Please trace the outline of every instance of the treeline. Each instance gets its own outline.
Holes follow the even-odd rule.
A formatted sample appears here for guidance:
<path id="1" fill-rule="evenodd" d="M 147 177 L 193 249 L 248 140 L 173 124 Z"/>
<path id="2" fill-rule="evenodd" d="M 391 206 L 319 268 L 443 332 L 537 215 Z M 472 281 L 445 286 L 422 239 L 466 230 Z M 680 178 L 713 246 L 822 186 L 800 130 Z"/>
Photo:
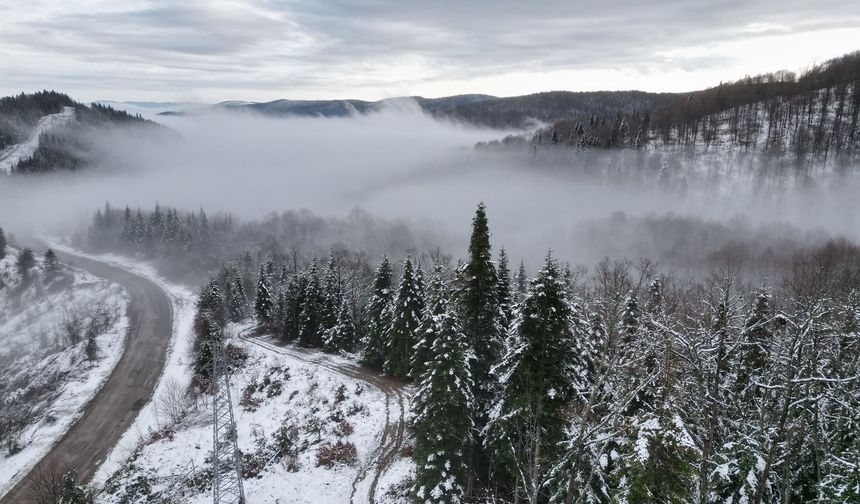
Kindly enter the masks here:
<path id="1" fill-rule="evenodd" d="M 208 341 L 222 336 L 225 323 L 253 317 L 261 329 L 285 340 L 330 352 L 356 351 L 365 365 L 416 384 L 413 409 L 415 476 L 410 495 L 419 503 L 493 502 L 566 503 L 713 503 L 856 502 L 860 491 L 860 249 L 849 242 L 833 242 L 795 259 L 776 284 L 754 288 L 743 284 L 736 272 L 724 271 L 700 283 L 658 274 L 650 263 L 602 262 L 590 273 L 567 268 L 547 254 L 541 269 L 530 278 L 522 264 L 514 274 L 503 251 L 494 259 L 484 205 L 476 210 L 467 260 L 453 267 L 443 256 L 426 261 L 408 257 L 397 270 L 384 256 L 373 274 L 364 262 L 351 262 L 332 253 L 325 267 L 317 260 L 284 262 L 265 258 L 258 264 L 247 254 L 226 265 L 200 292 L 197 319 L 197 374 L 205 380 Z"/>
<path id="2" fill-rule="evenodd" d="M 203 210 L 188 212 L 156 205 L 152 210 L 117 208 L 108 205 L 96 211 L 89 229 L 77 245 L 96 252 L 111 251 L 142 255 L 153 260 L 165 276 L 199 283 L 232 258 L 247 255 L 257 264 L 265 257 L 281 263 L 307 263 L 311 257 L 323 257 L 333 250 L 337 256 L 366 261 L 367 257 L 379 256 L 387 250 L 401 257 L 411 250 L 431 250 L 445 239 L 429 225 L 424 225 L 419 233 L 408 221 L 379 219 L 358 208 L 342 218 L 329 218 L 318 216 L 307 210 L 291 211 L 271 215 L 260 221 L 241 223 L 229 214 L 210 215 Z"/>
<path id="3" fill-rule="evenodd" d="M 42 91 L 31 94 L 22 93 L 14 96 L 0 98 L 0 151 L 9 146 L 22 142 L 26 139 L 41 117 L 47 115 L 61 112 L 65 106 L 74 106 L 75 102 L 65 94 L 52 91 Z"/>

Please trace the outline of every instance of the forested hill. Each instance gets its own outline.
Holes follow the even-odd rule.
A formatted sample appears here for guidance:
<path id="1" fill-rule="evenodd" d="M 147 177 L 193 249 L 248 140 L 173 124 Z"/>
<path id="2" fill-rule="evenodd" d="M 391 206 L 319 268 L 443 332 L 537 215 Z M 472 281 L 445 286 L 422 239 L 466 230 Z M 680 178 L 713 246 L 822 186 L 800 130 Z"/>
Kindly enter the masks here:
<path id="1" fill-rule="evenodd" d="M 88 134 L 93 128 L 123 124 L 156 127 L 155 123 L 112 107 L 99 104 L 88 105 L 75 101 L 65 94 L 54 91 L 42 91 L 0 98 L 0 164 L 3 168 L 0 172 L 23 173 L 39 173 L 60 170 L 73 170 L 81 168 L 91 161 L 93 143 L 97 135 Z"/>
<path id="2" fill-rule="evenodd" d="M 517 128 L 530 126 L 536 122 L 549 123 L 569 117 L 594 114 L 601 115 L 611 115 L 633 109 L 651 109 L 662 105 L 679 96 L 671 93 L 650 93 L 638 91 L 606 91 L 586 92 L 552 91 L 513 97 L 498 97 L 480 94 L 459 95 L 437 98 L 426 98 L 418 96 L 395 98 L 376 101 L 348 100 L 277 100 L 269 102 L 223 102 L 213 107 L 237 111 L 251 111 L 274 116 L 304 116 L 339 117 L 374 112 L 399 101 L 412 100 L 426 112 L 435 116 L 495 128 Z M 164 115 L 174 115 L 182 112 L 168 111 Z"/>
<path id="3" fill-rule="evenodd" d="M 812 67 L 799 75 L 786 71 L 763 74 L 678 96 L 652 108 L 637 108 L 610 114 L 574 114 L 528 137 L 507 140 L 536 144 L 570 146 L 578 148 L 644 148 L 649 145 L 656 148 L 675 146 L 732 149 L 756 149 L 762 152 L 791 155 L 800 158 L 814 157 L 819 159 L 832 157 L 854 159 L 860 152 L 860 51 Z"/>

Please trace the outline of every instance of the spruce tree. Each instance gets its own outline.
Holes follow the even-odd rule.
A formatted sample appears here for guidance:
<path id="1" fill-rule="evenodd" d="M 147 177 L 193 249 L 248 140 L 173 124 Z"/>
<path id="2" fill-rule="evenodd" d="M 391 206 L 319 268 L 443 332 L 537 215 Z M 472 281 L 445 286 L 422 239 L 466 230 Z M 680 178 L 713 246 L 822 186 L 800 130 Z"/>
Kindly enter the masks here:
<path id="1" fill-rule="evenodd" d="M 229 317 L 232 322 L 238 322 L 244 319 L 248 302 L 240 275 L 237 272 L 232 280 L 226 277 L 225 282 L 231 286 L 227 300 L 229 313 Z"/>
<path id="2" fill-rule="evenodd" d="M 302 310 L 300 316 L 299 339 L 302 344 L 318 347 L 322 347 L 324 330 L 323 319 L 324 293 L 320 282 L 318 270 L 318 264 L 315 259 L 307 273 L 307 282 L 303 296 Z"/>
<path id="3" fill-rule="evenodd" d="M 499 252 L 498 271 L 498 301 L 502 316 L 501 321 L 503 333 L 505 333 L 511 322 L 513 317 L 513 309 L 512 288 L 507 254 L 502 247 Z"/>
<path id="4" fill-rule="evenodd" d="M 258 324 L 262 327 L 268 329 L 271 327 L 274 301 L 270 282 L 263 265 L 259 267 L 258 281 L 254 308 Z"/>
<path id="5" fill-rule="evenodd" d="M 285 319 L 282 323 L 282 332 L 281 337 L 286 341 L 294 341 L 299 339 L 301 330 L 301 316 L 304 303 L 304 297 L 308 282 L 306 274 L 299 273 L 292 276 L 287 285 L 286 295 L 286 308 Z"/>
<path id="6" fill-rule="evenodd" d="M 7 242 L 5 234 L 1 226 L 0 229 L 0 260 L 4 259 L 6 255 Z"/>
<path id="7" fill-rule="evenodd" d="M 519 304 L 526 297 L 528 289 L 528 276 L 523 261 L 521 260 L 516 277 L 516 284 L 514 292 L 514 300 L 515 304 Z"/>
<path id="8" fill-rule="evenodd" d="M 384 369 L 387 374 L 399 378 L 404 379 L 409 375 L 412 353 L 416 338 L 416 333 L 421 321 L 424 308 L 424 301 L 419 282 L 411 258 L 407 257 L 404 262 L 403 273 L 401 278 L 390 324 L 385 334 L 387 345 L 387 351 Z"/>
<path id="9" fill-rule="evenodd" d="M 413 417 L 412 421 L 415 437 L 413 457 L 416 467 L 413 494 L 415 503 L 444 504 L 458 504 L 462 502 L 468 483 L 475 406 L 472 394 L 471 374 L 469 367 L 469 345 L 459 326 L 458 318 L 448 301 L 447 291 L 439 290 L 439 285 L 434 277 L 436 287 L 433 305 L 428 311 L 428 316 L 432 321 L 427 327 L 425 338 L 431 342 L 429 359 L 419 381 L 419 385 L 413 401 Z"/>
<path id="10" fill-rule="evenodd" d="M 385 334 L 391 320 L 393 296 L 393 283 L 391 266 L 388 258 L 383 256 L 376 272 L 373 289 L 373 293 L 367 308 L 367 323 L 362 360 L 365 364 L 376 369 L 382 369 L 387 354 Z"/>
<path id="11" fill-rule="evenodd" d="M 357 334 L 357 328 L 352 316 L 347 301 L 342 301 L 336 325 L 332 328 L 326 331 L 323 350 L 329 353 L 339 353 L 343 351 L 350 351 L 354 346 Z"/>
<path id="12" fill-rule="evenodd" d="M 738 373 L 735 386 L 736 392 L 741 393 L 747 393 L 747 388 L 754 377 L 760 374 L 768 363 L 768 354 L 771 343 L 771 331 L 769 326 L 770 312 L 770 298 L 765 288 L 760 288 L 756 293 L 753 305 L 745 322 L 744 330 L 741 335 L 741 349 Z"/>
<path id="13" fill-rule="evenodd" d="M 503 358 L 493 371 L 499 378 L 500 387 L 487 427 L 487 444 L 493 449 L 497 466 L 506 475 L 516 481 L 515 487 L 532 503 L 537 502 L 542 488 L 546 482 L 551 464 L 555 462 L 564 433 L 565 423 L 565 410 L 572 402 L 580 400 L 579 392 L 588 386 L 585 382 L 587 360 L 582 349 L 589 335 L 578 332 L 577 314 L 566 297 L 566 286 L 562 272 L 554 259 L 548 254 L 544 265 L 533 282 L 512 329 L 513 335 Z"/>
<path id="14" fill-rule="evenodd" d="M 473 361 L 470 367 L 472 371 L 475 389 L 474 394 L 479 413 L 476 422 L 479 429 L 485 424 L 485 417 L 493 398 L 496 389 L 493 378 L 490 373 L 492 366 L 498 361 L 503 341 L 501 330 L 501 314 L 498 297 L 498 279 L 496 270 L 492 262 L 489 228 L 484 204 L 480 202 L 472 223 L 472 233 L 469 246 L 469 260 L 459 272 L 459 289 L 457 297 L 463 330 L 473 351 Z"/>
<path id="15" fill-rule="evenodd" d="M 422 376 L 427 362 L 431 359 L 431 350 L 435 335 L 434 327 L 435 321 L 435 316 L 441 316 L 444 310 L 449 309 L 448 299 L 450 294 L 444 275 L 444 268 L 437 264 L 434 268 L 434 273 L 427 291 L 425 311 L 420 325 L 416 334 L 410 366 L 410 377 L 417 380 Z"/>
<path id="16" fill-rule="evenodd" d="M 324 294 L 324 299 L 322 309 L 322 324 L 325 331 L 333 328 L 337 324 L 342 302 L 342 287 L 337 262 L 332 253 L 327 267 L 323 284 Z"/>
<path id="17" fill-rule="evenodd" d="M 16 262 L 16 268 L 21 277 L 25 279 L 29 278 L 30 269 L 34 267 L 36 263 L 34 254 L 32 249 L 26 248 L 20 251 L 19 251 Z"/>

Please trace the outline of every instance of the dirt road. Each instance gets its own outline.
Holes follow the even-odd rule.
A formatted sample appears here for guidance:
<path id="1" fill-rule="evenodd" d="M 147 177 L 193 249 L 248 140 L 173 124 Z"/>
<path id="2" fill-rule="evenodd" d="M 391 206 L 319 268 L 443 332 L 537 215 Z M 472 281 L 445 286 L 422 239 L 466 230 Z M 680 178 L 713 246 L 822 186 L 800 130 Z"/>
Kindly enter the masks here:
<path id="1" fill-rule="evenodd" d="M 270 338 L 241 335 L 241 339 L 271 351 L 289 356 L 315 365 L 345 376 L 362 381 L 379 389 L 386 396 L 386 420 L 380 441 L 369 460 L 364 463 L 352 485 L 349 504 L 375 504 L 379 478 L 396 459 L 404 443 L 406 424 L 406 400 L 403 390 L 403 383 L 381 375 L 357 364 L 336 361 L 318 352 L 294 346 L 282 345 Z"/>
<path id="2" fill-rule="evenodd" d="M 149 280 L 108 264 L 74 255 L 58 253 L 61 261 L 122 285 L 129 295 L 128 313 L 129 327 L 124 352 L 106 383 L 86 407 L 85 411 L 70 429 L 30 473 L 1 500 L 0 504 L 17 504 L 34 502 L 30 496 L 29 480 L 57 468 L 75 468 L 81 481 L 88 481 L 135 419 L 139 411 L 149 401 L 165 363 L 165 358 L 172 331 L 172 308 L 165 292 Z"/>

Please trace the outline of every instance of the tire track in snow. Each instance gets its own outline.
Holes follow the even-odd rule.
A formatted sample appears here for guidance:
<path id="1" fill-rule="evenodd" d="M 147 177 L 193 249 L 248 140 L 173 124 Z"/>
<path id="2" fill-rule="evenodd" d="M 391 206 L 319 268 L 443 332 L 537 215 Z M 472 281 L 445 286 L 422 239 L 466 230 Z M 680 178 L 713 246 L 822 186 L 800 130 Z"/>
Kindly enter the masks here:
<path id="1" fill-rule="evenodd" d="M 315 351 L 299 347 L 282 345 L 267 337 L 256 337 L 240 334 L 242 340 L 273 352 L 292 357 L 307 363 L 313 364 L 338 374 L 364 382 L 379 389 L 385 396 L 386 420 L 383 429 L 383 434 L 378 445 L 369 459 L 360 470 L 353 482 L 349 504 L 369 503 L 375 504 L 378 483 L 381 476 L 394 461 L 404 442 L 406 426 L 406 406 L 402 383 L 355 364 L 345 364 L 333 362 L 323 355 Z M 360 492 L 360 487 L 369 484 L 366 496 Z"/>

